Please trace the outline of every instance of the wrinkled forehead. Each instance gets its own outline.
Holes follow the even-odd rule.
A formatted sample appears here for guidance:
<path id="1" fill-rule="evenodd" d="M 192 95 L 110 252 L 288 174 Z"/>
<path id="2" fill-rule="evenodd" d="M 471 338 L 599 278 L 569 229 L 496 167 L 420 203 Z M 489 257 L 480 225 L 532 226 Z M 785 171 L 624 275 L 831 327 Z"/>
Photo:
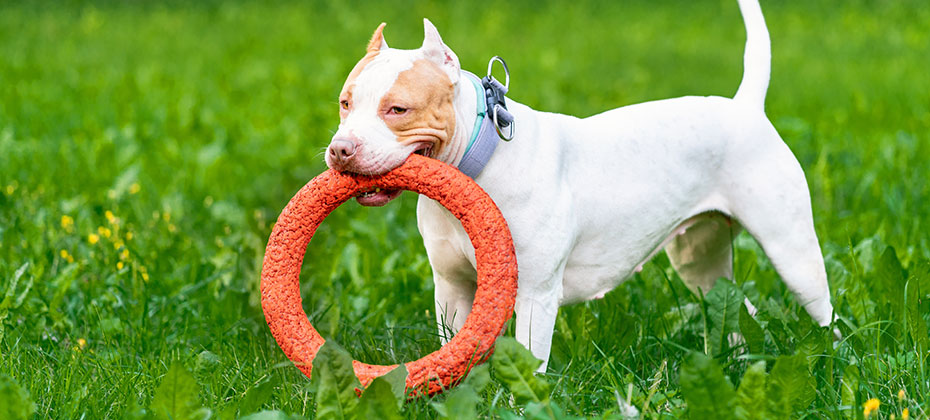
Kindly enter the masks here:
<path id="1" fill-rule="evenodd" d="M 350 74 L 343 88 L 343 94 L 348 94 L 358 105 L 360 101 L 368 99 L 380 100 L 394 84 L 401 73 L 412 68 L 416 60 L 423 57 L 417 50 L 398 50 L 390 49 L 368 54 L 362 58 Z"/>

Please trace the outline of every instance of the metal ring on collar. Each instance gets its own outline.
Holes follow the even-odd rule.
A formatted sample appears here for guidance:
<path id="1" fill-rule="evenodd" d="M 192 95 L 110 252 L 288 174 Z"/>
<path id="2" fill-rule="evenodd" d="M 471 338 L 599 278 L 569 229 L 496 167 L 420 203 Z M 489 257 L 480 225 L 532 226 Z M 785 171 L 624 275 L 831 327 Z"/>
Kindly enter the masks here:
<path id="1" fill-rule="evenodd" d="M 509 141 L 513 139 L 514 135 L 514 131 L 515 121 L 512 121 L 509 125 L 509 133 L 505 136 L 502 130 L 498 121 L 498 106 L 495 106 L 493 112 L 493 123 L 496 131 L 498 135 L 501 139 L 505 141 Z"/>
<path id="2" fill-rule="evenodd" d="M 505 61 L 499 56 L 494 56 L 489 60 L 487 72 L 487 76 L 491 79 L 493 79 L 492 70 L 494 62 L 500 62 L 505 72 L 505 81 L 504 85 L 505 89 L 509 89 L 509 84 L 510 78 L 509 69 Z"/>

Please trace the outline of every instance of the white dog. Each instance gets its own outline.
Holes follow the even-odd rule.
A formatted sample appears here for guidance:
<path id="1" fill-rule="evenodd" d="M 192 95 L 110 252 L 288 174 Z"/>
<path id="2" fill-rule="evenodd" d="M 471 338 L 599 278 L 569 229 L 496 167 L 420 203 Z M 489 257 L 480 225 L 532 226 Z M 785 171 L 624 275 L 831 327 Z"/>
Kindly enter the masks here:
<path id="1" fill-rule="evenodd" d="M 493 101 L 495 90 L 461 68 L 454 52 L 443 43 L 436 28 L 425 19 L 425 38 L 419 50 L 390 49 L 382 36 L 384 23 L 376 29 L 363 59 L 352 69 L 340 96 L 340 124 L 325 157 L 332 169 L 365 174 L 380 174 L 399 166 L 414 152 L 457 166 L 473 178 L 499 206 L 512 231 L 519 268 L 519 284 L 516 302 L 516 338 L 544 362 L 548 360 L 554 324 L 559 305 L 599 298 L 635 273 L 660 250 L 665 249 L 673 266 L 691 290 L 707 292 L 719 277 L 732 278 L 731 238 L 744 227 L 759 243 L 787 286 L 819 325 L 830 324 L 833 312 L 823 261 L 813 224 L 809 192 L 801 166 L 763 113 L 770 71 L 770 40 L 757 0 L 738 0 L 747 31 L 743 78 L 735 97 L 684 97 L 631 105 L 586 118 L 537 111 L 508 99 L 505 111 Z M 440 324 L 457 332 L 471 310 L 476 286 L 475 256 L 471 242 L 458 221 L 435 201 L 420 195 L 417 210 L 418 224 L 434 274 L 436 307 Z M 356 198 L 362 205 L 383 205 L 398 195 L 400 191 L 381 190 L 362 193 Z M 512 141 L 498 143 L 496 124 L 504 137 L 514 132 Z"/>

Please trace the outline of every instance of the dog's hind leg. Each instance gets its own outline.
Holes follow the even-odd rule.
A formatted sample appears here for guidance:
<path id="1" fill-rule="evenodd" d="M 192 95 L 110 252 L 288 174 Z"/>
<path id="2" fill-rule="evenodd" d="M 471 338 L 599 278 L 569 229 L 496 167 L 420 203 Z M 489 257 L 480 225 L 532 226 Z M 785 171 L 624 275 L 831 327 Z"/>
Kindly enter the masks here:
<path id="1" fill-rule="evenodd" d="M 726 191 L 731 213 L 750 234 L 756 239 L 786 285 L 815 321 L 823 327 L 832 321 L 833 311 L 823 258 L 814 227 L 809 190 L 801 167 L 788 148 L 771 128 L 770 134 L 776 137 L 758 143 L 759 155 L 764 157 L 752 162 L 746 162 L 740 174 L 731 178 L 731 182 Z"/>

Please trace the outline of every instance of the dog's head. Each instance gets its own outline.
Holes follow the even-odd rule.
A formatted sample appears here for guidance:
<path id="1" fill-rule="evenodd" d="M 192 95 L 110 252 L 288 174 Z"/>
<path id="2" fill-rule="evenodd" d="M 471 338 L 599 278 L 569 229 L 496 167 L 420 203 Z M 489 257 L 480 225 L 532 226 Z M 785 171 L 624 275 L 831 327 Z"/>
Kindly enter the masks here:
<path id="1" fill-rule="evenodd" d="M 413 50 L 390 49 L 383 37 L 384 22 L 376 29 L 368 45 L 366 55 L 358 62 L 349 75 L 339 96 L 340 125 L 327 149 L 325 160 L 328 166 L 335 170 L 370 175 L 382 174 L 400 165 L 413 153 L 439 158 L 454 134 L 456 122 L 454 106 L 455 88 L 460 76 L 460 65 L 457 57 L 442 41 L 437 29 L 424 18 L 425 37 L 421 48 Z M 382 205 L 399 195 L 399 191 L 382 191 L 361 194 L 357 199 L 362 205 Z"/>

